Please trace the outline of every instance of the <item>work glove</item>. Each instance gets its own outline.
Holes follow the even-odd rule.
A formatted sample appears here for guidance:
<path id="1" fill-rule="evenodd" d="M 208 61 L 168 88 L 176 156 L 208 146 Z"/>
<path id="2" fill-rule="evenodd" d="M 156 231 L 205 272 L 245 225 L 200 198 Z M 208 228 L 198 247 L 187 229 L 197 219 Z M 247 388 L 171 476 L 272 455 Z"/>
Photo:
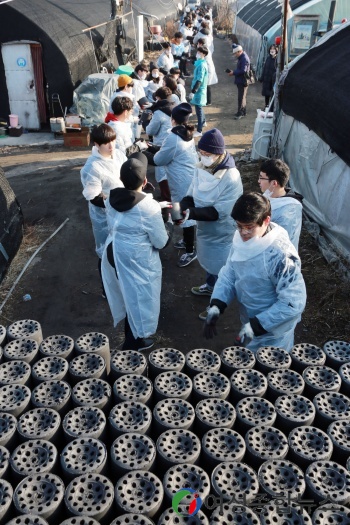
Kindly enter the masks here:
<path id="1" fill-rule="evenodd" d="M 159 204 L 162 210 L 163 209 L 170 208 L 172 207 L 172 203 L 167 201 L 160 201 Z"/>
<path id="2" fill-rule="evenodd" d="M 139 146 L 139 151 L 141 152 L 148 149 L 148 145 L 145 141 L 141 140 L 140 139 L 137 143 L 138 148 Z"/>
<path id="3" fill-rule="evenodd" d="M 239 336 L 238 336 L 241 343 L 247 342 L 246 343 L 248 344 L 254 337 L 254 333 L 252 328 L 250 322 L 248 322 L 243 325 L 239 333 Z"/>
<path id="4" fill-rule="evenodd" d="M 217 335 L 216 324 L 218 320 L 220 313 L 220 309 L 216 306 L 211 306 L 208 311 L 204 327 L 204 335 L 206 339 L 212 339 L 214 335 Z"/>
<path id="5" fill-rule="evenodd" d="M 194 93 L 190 93 L 188 96 L 188 100 L 191 101 L 194 97 Z"/>

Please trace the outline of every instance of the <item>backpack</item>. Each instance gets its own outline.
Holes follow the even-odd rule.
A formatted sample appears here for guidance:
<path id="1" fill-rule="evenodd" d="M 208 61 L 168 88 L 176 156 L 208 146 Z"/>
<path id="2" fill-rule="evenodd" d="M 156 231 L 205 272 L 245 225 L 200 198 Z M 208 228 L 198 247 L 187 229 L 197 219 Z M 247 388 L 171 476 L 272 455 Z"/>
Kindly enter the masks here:
<path id="1" fill-rule="evenodd" d="M 246 81 L 247 85 L 250 85 L 255 83 L 255 74 L 253 70 L 250 65 L 249 68 L 244 74 L 244 77 Z"/>

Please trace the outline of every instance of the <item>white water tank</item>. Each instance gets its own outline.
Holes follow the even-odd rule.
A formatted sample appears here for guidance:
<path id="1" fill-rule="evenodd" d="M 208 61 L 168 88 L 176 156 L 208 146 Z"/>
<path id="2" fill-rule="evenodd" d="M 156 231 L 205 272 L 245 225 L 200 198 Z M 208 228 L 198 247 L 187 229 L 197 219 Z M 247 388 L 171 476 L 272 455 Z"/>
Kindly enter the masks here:
<path id="1" fill-rule="evenodd" d="M 258 160 L 261 158 L 267 158 L 271 139 L 273 130 L 273 113 L 266 113 L 258 109 L 257 111 L 258 115 L 255 121 L 253 138 L 252 145 L 252 149 L 251 158 L 254 160 Z"/>

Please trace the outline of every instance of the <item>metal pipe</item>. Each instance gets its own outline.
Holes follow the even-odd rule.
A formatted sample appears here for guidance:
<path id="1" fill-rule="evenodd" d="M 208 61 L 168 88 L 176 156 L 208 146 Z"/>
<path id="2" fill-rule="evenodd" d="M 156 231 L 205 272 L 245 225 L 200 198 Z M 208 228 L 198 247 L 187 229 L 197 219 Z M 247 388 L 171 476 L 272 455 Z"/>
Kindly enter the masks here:
<path id="1" fill-rule="evenodd" d="M 337 0 L 332 0 L 331 2 L 328 20 L 327 25 L 327 32 L 333 29 L 333 25 L 334 21 L 335 13 L 336 8 Z"/>

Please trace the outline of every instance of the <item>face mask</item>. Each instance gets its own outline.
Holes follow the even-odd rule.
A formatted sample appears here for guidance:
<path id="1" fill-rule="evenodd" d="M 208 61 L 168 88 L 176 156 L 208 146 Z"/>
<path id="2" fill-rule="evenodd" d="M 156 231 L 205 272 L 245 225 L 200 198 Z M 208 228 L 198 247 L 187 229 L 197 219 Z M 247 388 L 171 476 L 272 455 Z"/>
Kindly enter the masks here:
<path id="1" fill-rule="evenodd" d="M 273 192 L 274 191 L 269 189 L 271 188 L 268 188 L 263 194 L 266 198 L 270 199 L 271 195 L 272 197 Z"/>
<path id="2" fill-rule="evenodd" d="M 157 73 L 152 73 L 152 77 L 155 78 L 159 78 L 159 74 Z"/>
<path id="3" fill-rule="evenodd" d="M 142 80 L 146 79 L 147 74 L 145 73 L 141 73 L 140 75 L 139 73 L 139 78 Z"/>
<path id="4" fill-rule="evenodd" d="M 215 157 L 213 156 L 209 156 L 211 157 L 201 155 L 201 162 L 204 166 L 208 167 L 212 165 L 215 161 Z"/>
<path id="5" fill-rule="evenodd" d="M 197 53 L 196 55 L 196 59 L 199 60 L 203 58 L 203 57 L 201 53 Z"/>
<path id="6" fill-rule="evenodd" d="M 169 56 L 171 52 L 170 48 L 169 50 L 168 48 L 166 51 L 165 49 L 165 54 L 167 54 Z"/>

